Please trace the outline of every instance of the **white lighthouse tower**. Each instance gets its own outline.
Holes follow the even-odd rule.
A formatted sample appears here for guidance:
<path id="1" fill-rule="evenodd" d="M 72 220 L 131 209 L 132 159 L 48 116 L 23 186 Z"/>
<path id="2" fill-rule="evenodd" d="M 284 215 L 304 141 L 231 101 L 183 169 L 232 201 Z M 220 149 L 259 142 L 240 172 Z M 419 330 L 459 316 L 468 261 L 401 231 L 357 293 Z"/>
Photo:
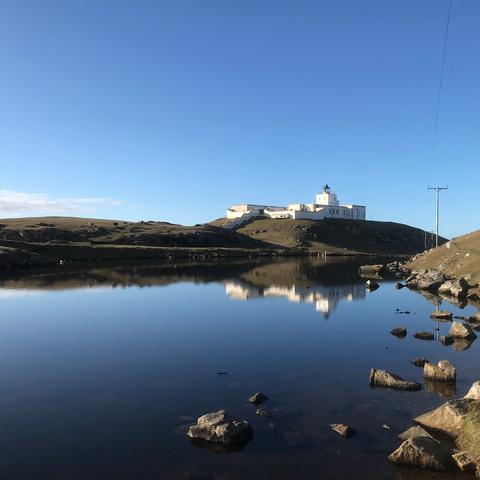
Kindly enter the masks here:
<path id="1" fill-rule="evenodd" d="M 339 202 L 335 193 L 331 192 L 330 188 L 327 183 L 323 189 L 322 193 L 318 193 L 316 196 L 316 204 L 321 205 L 338 206 Z"/>

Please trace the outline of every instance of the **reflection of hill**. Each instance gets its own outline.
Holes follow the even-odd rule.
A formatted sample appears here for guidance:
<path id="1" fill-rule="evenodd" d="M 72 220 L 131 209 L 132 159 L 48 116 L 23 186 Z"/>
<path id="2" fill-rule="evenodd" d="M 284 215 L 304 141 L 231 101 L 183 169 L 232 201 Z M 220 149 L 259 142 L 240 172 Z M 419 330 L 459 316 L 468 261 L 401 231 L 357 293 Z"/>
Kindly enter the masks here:
<path id="1" fill-rule="evenodd" d="M 5 292 L 9 290 L 64 290 L 101 287 L 158 286 L 181 282 L 205 283 L 210 282 L 225 282 L 231 298 L 259 296 L 284 296 L 293 301 L 310 302 L 315 303 L 317 310 L 328 314 L 340 300 L 357 298 L 364 295 L 363 281 L 358 287 L 355 283 L 359 281 L 357 273 L 358 264 L 365 263 L 365 257 L 361 260 L 336 258 L 329 259 L 300 257 L 287 259 L 258 259 L 250 260 L 240 259 L 236 261 L 165 262 L 160 264 L 142 263 L 129 263 L 117 266 L 107 263 L 88 269 L 75 265 L 65 265 L 42 271 L 36 270 L 30 274 L 3 276 L 0 280 L 0 287 Z"/>
<path id="2" fill-rule="evenodd" d="M 119 287 L 140 286 L 158 286 L 181 282 L 195 282 L 199 283 L 217 281 L 230 277 L 235 277 L 255 267 L 261 260 L 248 262 L 244 260 L 238 262 L 220 263 L 196 263 L 192 262 L 184 263 L 167 262 L 160 264 L 142 264 L 136 263 L 119 266 L 106 265 L 101 267 L 87 269 L 69 265 L 39 272 L 38 270 L 27 275 L 17 275 L 0 278 L 0 288 L 40 290 L 66 290 L 88 288 L 102 286 Z"/>
<path id="3" fill-rule="evenodd" d="M 295 285 L 291 287 L 278 286 L 274 285 L 264 288 L 238 282 L 228 281 L 225 284 L 226 293 L 230 298 L 238 300 L 246 300 L 261 297 L 285 297 L 291 302 L 302 302 L 314 304 L 317 311 L 324 314 L 326 319 L 342 299 L 350 302 L 356 299 L 363 299 L 366 295 L 366 291 L 363 283 L 355 283 L 340 285 L 314 285 L 310 287 L 299 287 Z"/>

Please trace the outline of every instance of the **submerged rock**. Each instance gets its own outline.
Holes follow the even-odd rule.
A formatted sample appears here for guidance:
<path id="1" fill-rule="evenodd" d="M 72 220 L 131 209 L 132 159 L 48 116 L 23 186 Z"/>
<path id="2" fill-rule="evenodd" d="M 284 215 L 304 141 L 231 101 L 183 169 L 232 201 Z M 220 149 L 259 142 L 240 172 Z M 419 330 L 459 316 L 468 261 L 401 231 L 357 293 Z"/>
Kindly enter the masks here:
<path id="1" fill-rule="evenodd" d="M 255 405 L 259 405 L 263 403 L 268 400 L 268 397 L 262 393 L 260 392 L 258 392 L 253 395 L 253 396 L 249 398 L 249 402 Z"/>
<path id="2" fill-rule="evenodd" d="M 423 340 L 433 340 L 434 338 L 434 334 L 430 332 L 422 331 L 420 332 L 415 332 L 414 335 L 415 338 Z"/>
<path id="3" fill-rule="evenodd" d="M 473 330 L 472 330 L 471 326 L 465 323 L 457 322 L 453 322 L 448 334 L 449 336 L 454 338 L 473 339 L 477 337 Z"/>
<path id="4" fill-rule="evenodd" d="M 458 436 L 463 421 L 468 413 L 471 406 L 471 402 L 475 402 L 475 400 L 465 399 L 458 399 L 454 400 L 450 400 L 437 408 L 431 411 L 421 415 L 415 418 L 415 421 L 421 425 L 426 427 L 441 431 L 451 436 L 456 437 Z"/>
<path id="5" fill-rule="evenodd" d="M 331 424 L 330 426 L 331 430 L 337 433 L 343 437 L 345 438 L 349 438 L 350 437 L 356 433 L 354 429 L 353 429 L 349 426 L 345 424 Z"/>
<path id="6" fill-rule="evenodd" d="M 428 362 L 424 365 L 424 369 L 423 374 L 425 379 L 428 379 L 437 381 L 456 382 L 456 368 L 447 360 L 440 360 L 436 365 Z"/>
<path id="7" fill-rule="evenodd" d="M 189 428 L 187 434 L 190 438 L 214 443 L 227 444 L 241 444 L 246 442 L 251 438 L 253 431 L 247 421 L 235 419 L 227 415 L 224 409 L 216 412 L 210 413 L 202 416 L 197 419 L 197 423 Z"/>
<path id="8" fill-rule="evenodd" d="M 389 388 L 404 390 L 416 391 L 421 389 L 421 385 L 415 382 L 408 381 L 399 376 L 384 370 L 379 370 L 372 368 L 370 372 L 369 383 L 371 386 L 375 386 Z"/>
<path id="9" fill-rule="evenodd" d="M 390 462 L 397 464 L 425 469 L 442 471 L 449 470 L 452 466 L 452 462 L 449 450 L 431 437 L 423 436 L 416 436 L 405 441 L 392 453 L 388 457 Z"/>
<path id="10" fill-rule="evenodd" d="M 422 357 L 420 358 L 410 360 L 410 363 L 417 367 L 419 367 L 423 368 L 426 363 L 428 363 L 428 360 Z"/>
<path id="11" fill-rule="evenodd" d="M 447 311 L 437 310 L 433 312 L 432 312 L 430 316 L 432 319 L 451 320 L 452 318 L 452 313 Z"/>
<path id="12" fill-rule="evenodd" d="M 255 414 L 259 416 L 270 417 L 274 416 L 269 410 L 262 408 L 260 408 L 255 410 Z"/>
<path id="13" fill-rule="evenodd" d="M 407 334 L 407 330 L 405 327 L 401 326 L 400 326 L 392 329 L 390 333 L 395 336 L 400 337 L 405 337 Z"/>

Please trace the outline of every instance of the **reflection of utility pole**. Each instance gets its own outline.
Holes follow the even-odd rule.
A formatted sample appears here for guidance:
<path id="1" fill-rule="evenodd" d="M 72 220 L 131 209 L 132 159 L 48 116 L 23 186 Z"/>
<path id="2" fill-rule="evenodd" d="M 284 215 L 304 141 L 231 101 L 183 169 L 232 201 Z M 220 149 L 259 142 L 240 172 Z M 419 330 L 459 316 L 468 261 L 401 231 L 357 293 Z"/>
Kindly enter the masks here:
<path id="1" fill-rule="evenodd" d="M 436 246 L 438 246 L 439 236 L 439 203 L 440 191 L 443 190 L 447 190 L 449 186 L 445 187 L 439 187 L 441 186 L 432 187 L 428 186 L 429 191 L 430 190 L 435 190 L 436 192 Z"/>

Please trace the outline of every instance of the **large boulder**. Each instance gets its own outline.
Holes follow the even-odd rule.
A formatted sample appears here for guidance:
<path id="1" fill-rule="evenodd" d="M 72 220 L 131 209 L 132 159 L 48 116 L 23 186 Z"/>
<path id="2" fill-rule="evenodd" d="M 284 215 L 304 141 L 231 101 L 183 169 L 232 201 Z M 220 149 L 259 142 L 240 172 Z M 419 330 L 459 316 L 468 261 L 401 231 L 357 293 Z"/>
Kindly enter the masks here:
<path id="1" fill-rule="evenodd" d="M 247 421 L 235 419 L 227 415 L 224 409 L 216 412 L 210 413 L 202 416 L 197 419 L 197 423 L 189 428 L 187 434 L 190 438 L 213 443 L 226 444 L 241 444 L 245 443 L 251 438 L 253 431 Z"/>
<path id="2" fill-rule="evenodd" d="M 369 380 L 369 384 L 372 386 L 382 387 L 395 389 L 404 390 L 416 391 L 421 389 L 421 385 L 415 382 L 408 381 L 399 376 L 384 370 L 379 370 L 372 368 L 370 372 Z"/>
<path id="3" fill-rule="evenodd" d="M 463 422 L 470 409 L 471 402 L 475 402 L 475 400 L 465 399 L 458 399 L 448 401 L 434 410 L 421 415 L 415 418 L 415 422 L 416 422 L 425 427 L 441 431 L 453 437 L 457 437 Z"/>
<path id="4" fill-rule="evenodd" d="M 405 441 L 392 453 L 388 457 L 389 461 L 396 464 L 425 469 L 443 471 L 451 469 L 452 465 L 451 452 L 437 441 L 431 437 L 425 436 L 416 436 Z"/>
<path id="5" fill-rule="evenodd" d="M 462 277 L 455 280 L 448 280 L 439 286 L 438 292 L 443 294 L 450 295 L 456 298 L 465 298 L 468 292 L 469 286 L 466 280 Z"/>
<path id="6" fill-rule="evenodd" d="M 465 323 L 457 322 L 453 322 L 448 334 L 449 337 L 455 338 L 470 339 L 474 339 L 477 337 L 473 330 L 472 330 L 471 326 Z"/>
<path id="7" fill-rule="evenodd" d="M 439 381 L 456 382 L 456 368 L 447 360 L 440 360 L 437 365 L 430 363 L 425 363 L 424 368 L 423 374 L 425 379 Z"/>

